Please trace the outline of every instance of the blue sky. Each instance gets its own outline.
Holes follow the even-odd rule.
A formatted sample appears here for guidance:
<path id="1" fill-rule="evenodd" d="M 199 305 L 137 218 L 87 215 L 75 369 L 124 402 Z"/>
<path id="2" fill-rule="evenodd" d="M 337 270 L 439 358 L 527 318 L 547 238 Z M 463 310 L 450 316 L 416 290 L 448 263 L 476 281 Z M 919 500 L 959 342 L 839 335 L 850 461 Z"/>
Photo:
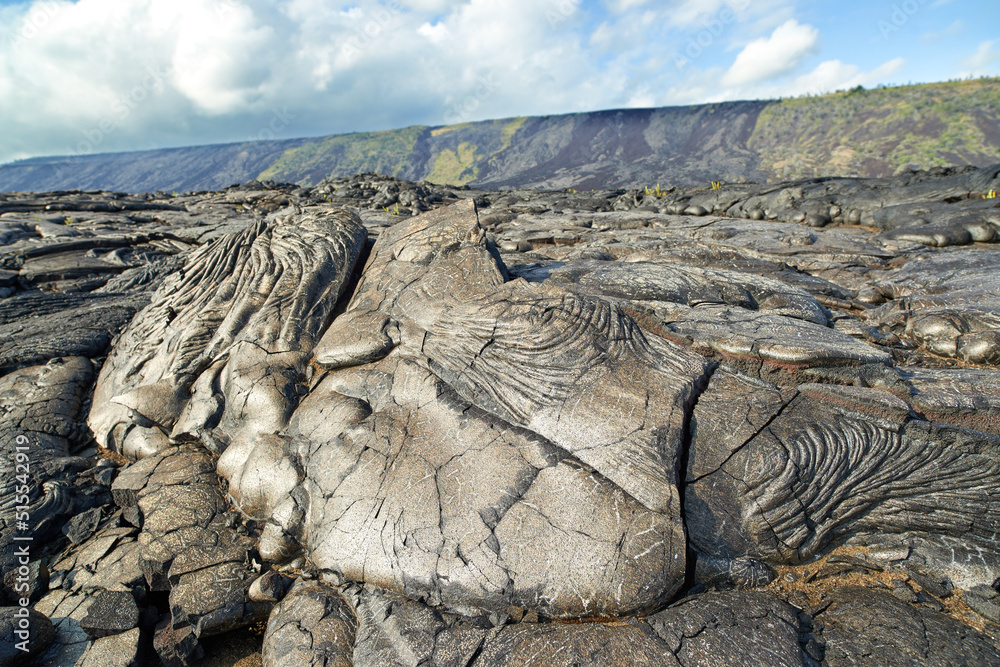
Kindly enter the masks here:
<path id="1" fill-rule="evenodd" d="M 843 0 L 836 2 L 785 0 L 358 0 L 348 3 L 299 0 L 43 0 L 31 2 L 0 2 L 0 162 L 37 155 L 62 155 L 275 138 L 285 138 L 613 108 L 660 106 L 823 93 L 860 85 L 901 84 L 1000 74 L 1000 17 L 996 0 Z"/>

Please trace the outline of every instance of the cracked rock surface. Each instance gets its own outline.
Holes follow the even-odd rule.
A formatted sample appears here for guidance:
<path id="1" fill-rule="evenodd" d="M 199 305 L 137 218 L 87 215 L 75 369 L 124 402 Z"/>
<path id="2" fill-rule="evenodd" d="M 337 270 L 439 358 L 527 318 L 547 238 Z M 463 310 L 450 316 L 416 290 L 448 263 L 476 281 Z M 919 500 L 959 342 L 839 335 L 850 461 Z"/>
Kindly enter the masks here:
<path id="1" fill-rule="evenodd" d="M 886 592 L 846 586 L 831 596 L 828 607 L 815 616 L 825 648 L 825 662 L 830 665 L 893 664 L 975 665 L 999 663 L 1000 655 L 996 643 L 970 631 L 968 627 L 927 609 L 908 605 Z"/>
<path id="2" fill-rule="evenodd" d="M 16 565 L 16 535 L 41 535 L 24 575 L 35 611 L 50 620 L 53 635 L 37 664 L 197 664 L 219 637 L 254 636 L 266 665 L 784 665 L 943 664 L 1000 665 L 1000 421 L 997 203 L 980 195 L 999 188 L 998 167 L 903 174 L 891 179 L 825 179 L 701 190 L 549 192 L 448 189 L 369 175 L 326 181 L 312 189 L 257 182 L 215 193 L 129 195 L 78 192 L 0 196 L 0 418 L 8 481 L 0 490 L 0 545 L 5 567 Z M 18 446 L 25 446 L 23 489 L 15 477 Z M 7 604 L 18 579 L 4 577 Z M 15 519 L 27 499 L 31 520 Z"/>
<path id="3" fill-rule="evenodd" d="M 276 667 L 283 665 L 313 665 L 327 667 L 348 667 L 352 666 L 357 624 L 356 617 L 343 598 L 339 596 L 336 590 L 317 582 L 308 582 L 299 580 L 269 616 L 263 653 L 264 665 Z"/>

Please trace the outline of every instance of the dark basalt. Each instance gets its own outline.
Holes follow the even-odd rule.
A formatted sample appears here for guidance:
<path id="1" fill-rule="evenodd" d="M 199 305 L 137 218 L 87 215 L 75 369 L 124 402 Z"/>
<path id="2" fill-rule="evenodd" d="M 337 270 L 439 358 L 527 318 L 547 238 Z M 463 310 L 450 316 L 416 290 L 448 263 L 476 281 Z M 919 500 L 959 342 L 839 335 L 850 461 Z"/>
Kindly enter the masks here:
<path id="1" fill-rule="evenodd" d="M 327 667 L 351 666 L 356 641 L 357 621 L 352 611 L 336 590 L 316 582 L 307 582 L 299 580 L 281 603 L 276 606 L 269 619 L 263 651 L 263 663 L 268 666 L 293 665 L 311 665 Z"/>
<path id="2" fill-rule="evenodd" d="M 703 554 L 731 559 L 747 554 L 771 563 L 799 562 L 815 555 L 846 530 L 856 539 L 910 545 L 964 588 L 1000 575 L 1000 559 L 995 540 L 1000 524 L 1000 442 L 994 437 L 949 429 L 910 417 L 910 405 L 885 391 L 832 385 L 802 384 L 792 393 L 724 369 L 717 372 L 694 412 L 692 445 L 689 453 L 686 515 L 692 542 Z M 734 424 L 734 415 L 745 415 Z"/>
<path id="3" fill-rule="evenodd" d="M 999 664 L 1000 499 L 1000 306 L 995 299 L 997 207 L 979 193 L 1000 188 L 994 168 L 907 175 L 882 180 L 832 179 L 702 190 L 563 192 L 449 190 L 370 176 L 326 182 L 314 190 L 256 182 L 219 193 L 133 196 L 82 192 L 8 196 L 0 203 L 4 270 L 0 280 L 0 410 L 5 478 L 0 545 L 6 571 L 17 566 L 16 536 L 35 535 L 26 589 L 55 630 L 44 664 L 134 663 L 152 649 L 166 665 L 193 665 L 214 638 L 269 618 L 261 652 L 266 665 L 684 665 Z M 19 445 L 30 471 L 19 490 L 14 467 Z M 13 520 L 19 495 L 29 500 L 30 522 Z M 921 210 L 923 232 L 907 229 Z"/>
<path id="4" fill-rule="evenodd" d="M 21 612 L 22 607 L 0 607 L 0 667 L 13 667 L 38 656 L 51 644 L 55 636 L 55 631 L 51 621 L 47 617 L 33 609 L 28 609 L 26 616 L 30 634 L 25 640 L 15 634 L 19 630 L 23 631 L 21 620 L 26 615 Z"/>
<path id="5" fill-rule="evenodd" d="M 95 638 L 118 634 L 128 631 L 138 626 L 140 618 L 140 613 L 133 594 L 125 591 L 102 591 L 90 604 L 86 615 L 80 625 L 88 635 Z"/>
<path id="6" fill-rule="evenodd" d="M 825 648 L 825 663 L 832 666 L 848 666 L 878 664 L 897 665 L 911 664 L 968 666 L 1000 664 L 1000 649 L 996 643 L 955 620 L 929 610 L 904 603 L 886 592 L 848 586 L 832 594 L 825 609 L 814 616 Z"/>

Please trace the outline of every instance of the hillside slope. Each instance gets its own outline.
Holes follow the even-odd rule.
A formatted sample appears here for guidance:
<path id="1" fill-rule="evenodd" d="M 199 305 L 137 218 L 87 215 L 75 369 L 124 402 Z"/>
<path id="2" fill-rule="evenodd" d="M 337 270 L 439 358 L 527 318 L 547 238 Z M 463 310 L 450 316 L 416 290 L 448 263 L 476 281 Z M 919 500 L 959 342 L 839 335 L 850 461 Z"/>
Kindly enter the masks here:
<path id="1" fill-rule="evenodd" d="M 770 105 L 762 112 L 747 146 L 760 157 L 761 167 L 771 180 L 819 176 L 888 176 L 903 168 L 926 169 L 938 166 L 973 164 L 980 167 L 995 162 L 1000 154 L 1000 78 L 851 91 L 815 97 L 788 99 Z"/>
<path id="2" fill-rule="evenodd" d="M 479 187 L 592 188 L 661 182 L 693 184 L 720 178 L 731 180 L 764 177 L 757 169 L 758 158 L 745 146 L 767 102 L 736 102 L 711 105 L 609 111 L 477 122 L 436 128 L 413 127 L 395 131 L 334 136 L 310 140 L 287 151 L 257 177 L 311 185 L 328 176 L 343 176 L 370 171 L 414 180 L 456 185 L 471 184 Z"/>
<path id="3" fill-rule="evenodd" d="M 293 140 L 241 143 L 62 157 L 44 157 L 27 159 L 0 166 L 0 191 L 48 191 L 68 189 L 107 190 L 130 192 L 180 192 L 221 189 L 253 178 L 291 148 L 302 144 L 302 138 Z"/>
<path id="4" fill-rule="evenodd" d="M 769 181 L 818 176 L 886 176 L 903 169 L 955 165 L 983 166 L 1000 161 L 1000 78 L 851 91 L 788 100 L 733 102 L 694 106 L 601 111 L 553 116 L 511 118 L 437 127 L 414 126 L 402 129 L 291 140 L 25 160 L 0 166 L 0 191 L 79 189 L 105 189 L 131 192 L 215 189 L 257 178 L 313 185 L 325 178 L 373 171 L 410 180 L 494 188 L 603 188 L 706 184 L 711 181 Z"/>

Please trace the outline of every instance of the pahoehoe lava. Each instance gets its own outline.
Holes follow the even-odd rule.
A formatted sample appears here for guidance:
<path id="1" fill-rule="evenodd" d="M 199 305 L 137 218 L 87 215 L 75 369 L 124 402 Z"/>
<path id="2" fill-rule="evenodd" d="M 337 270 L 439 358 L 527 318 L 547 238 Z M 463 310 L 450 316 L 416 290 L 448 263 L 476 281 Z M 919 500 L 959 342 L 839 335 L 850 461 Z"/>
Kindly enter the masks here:
<path id="1" fill-rule="evenodd" d="M 186 665 L 249 636 L 267 665 L 723 665 L 1000 665 L 1000 255 L 1000 207 L 982 194 L 1000 189 L 1000 165 L 979 169 L 944 169 L 883 179 L 814 179 L 780 184 L 642 191 L 486 191 L 418 184 L 370 175 L 325 181 L 315 188 L 254 182 L 217 192 L 173 196 L 80 192 L 0 195 L 0 416 L 4 454 L 0 543 L 6 604 L 18 605 L 19 535 L 36 536 L 24 574 L 38 632 L 30 648 L 39 664 L 138 664 L 150 651 L 167 665 Z M 387 192 L 409 193 L 401 210 L 376 205 Z M 0 612 L 8 637 L 15 626 L 14 607 Z M 14 520 L 16 506 L 27 504 L 31 518 Z"/>

